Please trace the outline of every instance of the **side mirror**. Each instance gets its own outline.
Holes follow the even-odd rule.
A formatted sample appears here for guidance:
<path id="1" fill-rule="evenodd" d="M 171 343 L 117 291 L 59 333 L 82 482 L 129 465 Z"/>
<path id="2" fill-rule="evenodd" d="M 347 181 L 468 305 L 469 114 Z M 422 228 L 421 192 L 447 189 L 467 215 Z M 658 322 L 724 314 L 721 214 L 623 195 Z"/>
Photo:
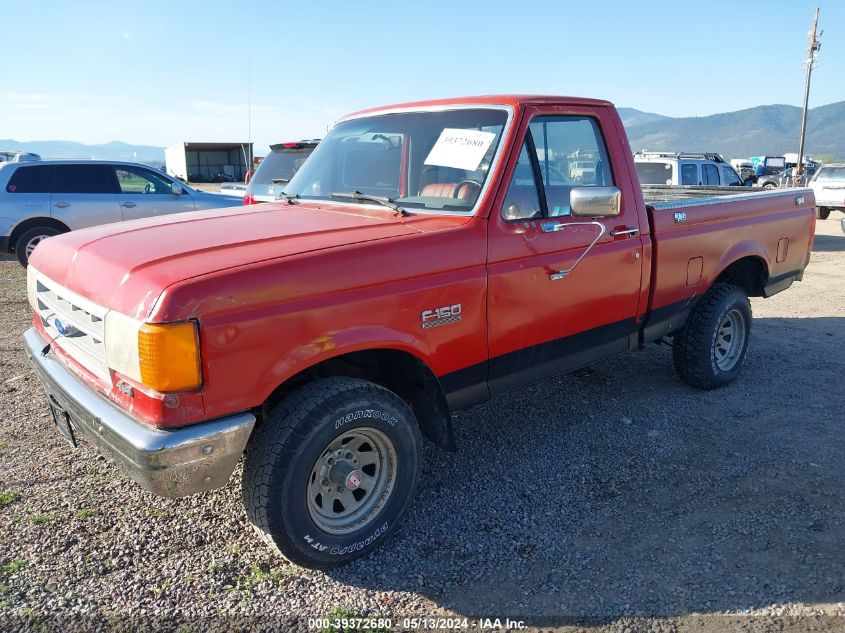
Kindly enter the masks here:
<path id="1" fill-rule="evenodd" d="M 570 200 L 571 216 L 576 217 L 615 217 L 619 215 L 621 210 L 621 191 L 615 187 L 573 187 L 570 192 Z"/>
<path id="2" fill-rule="evenodd" d="M 173 195 L 180 195 L 185 191 L 179 183 L 173 182 L 171 185 L 171 191 Z"/>

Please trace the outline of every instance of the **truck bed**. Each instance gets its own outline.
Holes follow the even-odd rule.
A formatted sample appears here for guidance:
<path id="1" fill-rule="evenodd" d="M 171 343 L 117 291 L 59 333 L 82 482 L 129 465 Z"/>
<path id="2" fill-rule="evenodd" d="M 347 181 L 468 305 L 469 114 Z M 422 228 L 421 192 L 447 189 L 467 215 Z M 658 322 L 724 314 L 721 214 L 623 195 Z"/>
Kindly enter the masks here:
<path id="1" fill-rule="evenodd" d="M 646 203 L 650 205 L 662 202 L 692 199 L 732 197 L 773 193 L 770 190 L 765 190 L 759 187 L 755 188 L 730 186 L 718 186 L 642 185 L 643 196 Z M 794 189 L 777 189 L 774 193 L 780 193 Z"/>
<path id="2" fill-rule="evenodd" d="M 800 278 L 806 264 L 815 220 L 814 198 L 810 189 L 793 188 L 780 190 L 736 193 L 736 188 L 716 187 L 677 187 L 659 186 L 662 201 L 656 201 L 654 187 L 646 196 L 653 252 L 652 257 L 650 299 L 651 311 L 644 332 L 644 340 L 655 340 L 682 327 L 690 308 L 721 274 L 746 276 L 758 285 L 757 296 L 769 296 L 786 288 Z M 667 194 L 677 195 L 667 200 Z"/>

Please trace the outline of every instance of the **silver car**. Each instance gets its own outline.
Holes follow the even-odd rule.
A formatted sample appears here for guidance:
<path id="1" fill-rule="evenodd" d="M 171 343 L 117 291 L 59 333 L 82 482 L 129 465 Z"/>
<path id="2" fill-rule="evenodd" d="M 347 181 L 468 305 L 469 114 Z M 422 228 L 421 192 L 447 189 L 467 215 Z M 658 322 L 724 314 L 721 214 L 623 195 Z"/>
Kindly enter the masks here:
<path id="1" fill-rule="evenodd" d="M 22 265 L 26 266 L 29 256 L 40 241 L 48 237 L 72 230 L 113 222 L 188 211 L 235 206 L 242 204 L 242 197 L 198 191 L 149 166 L 127 162 L 80 160 L 50 160 L 34 162 L 0 162 L 0 252 L 15 254 Z"/>
<path id="2" fill-rule="evenodd" d="M 835 164 L 825 164 L 818 171 L 809 185 L 814 191 L 817 207 L 817 217 L 824 220 L 828 218 L 832 210 L 837 210 L 845 212 L 845 162 Z"/>

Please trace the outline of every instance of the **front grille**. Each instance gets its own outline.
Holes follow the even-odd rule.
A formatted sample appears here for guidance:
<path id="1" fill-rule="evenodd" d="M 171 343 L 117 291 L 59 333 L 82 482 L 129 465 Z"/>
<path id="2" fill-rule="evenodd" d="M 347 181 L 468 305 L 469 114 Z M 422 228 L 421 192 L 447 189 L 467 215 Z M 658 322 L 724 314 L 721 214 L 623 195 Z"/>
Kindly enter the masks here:
<path id="1" fill-rule="evenodd" d="M 104 338 L 106 309 L 38 274 L 36 278 L 35 308 L 50 339 L 55 339 L 54 345 L 59 345 L 65 352 L 86 369 L 107 382 L 110 380 L 106 357 Z M 61 322 L 65 331 L 63 336 L 57 326 L 57 321 Z"/>

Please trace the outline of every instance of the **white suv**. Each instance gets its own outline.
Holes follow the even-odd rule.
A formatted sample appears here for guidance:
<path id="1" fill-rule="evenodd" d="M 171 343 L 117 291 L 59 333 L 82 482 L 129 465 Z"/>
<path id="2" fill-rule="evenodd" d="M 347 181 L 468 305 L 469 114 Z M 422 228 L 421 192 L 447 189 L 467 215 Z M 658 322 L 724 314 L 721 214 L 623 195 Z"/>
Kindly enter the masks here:
<path id="1" fill-rule="evenodd" d="M 732 166 L 717 153 L 678 153 L 641 151 L 634 154 L 634 158 L 641 185 L 727 186 L 750 186 L 750 180 L 743 181 Z"/>
<path id="2" fill-rule="evenodd" d="M 30 254 L 43 239 L 69 231 L 101 224 L 180 212 L 236 206 L 242 202 L 240 197 L 198 191 L 147 165 L 109 161 L 79 160 L 48 160 L 28 162 L 0 162 L 0 252 L 15 254 L 22 265 L 26 266 Z"/>

